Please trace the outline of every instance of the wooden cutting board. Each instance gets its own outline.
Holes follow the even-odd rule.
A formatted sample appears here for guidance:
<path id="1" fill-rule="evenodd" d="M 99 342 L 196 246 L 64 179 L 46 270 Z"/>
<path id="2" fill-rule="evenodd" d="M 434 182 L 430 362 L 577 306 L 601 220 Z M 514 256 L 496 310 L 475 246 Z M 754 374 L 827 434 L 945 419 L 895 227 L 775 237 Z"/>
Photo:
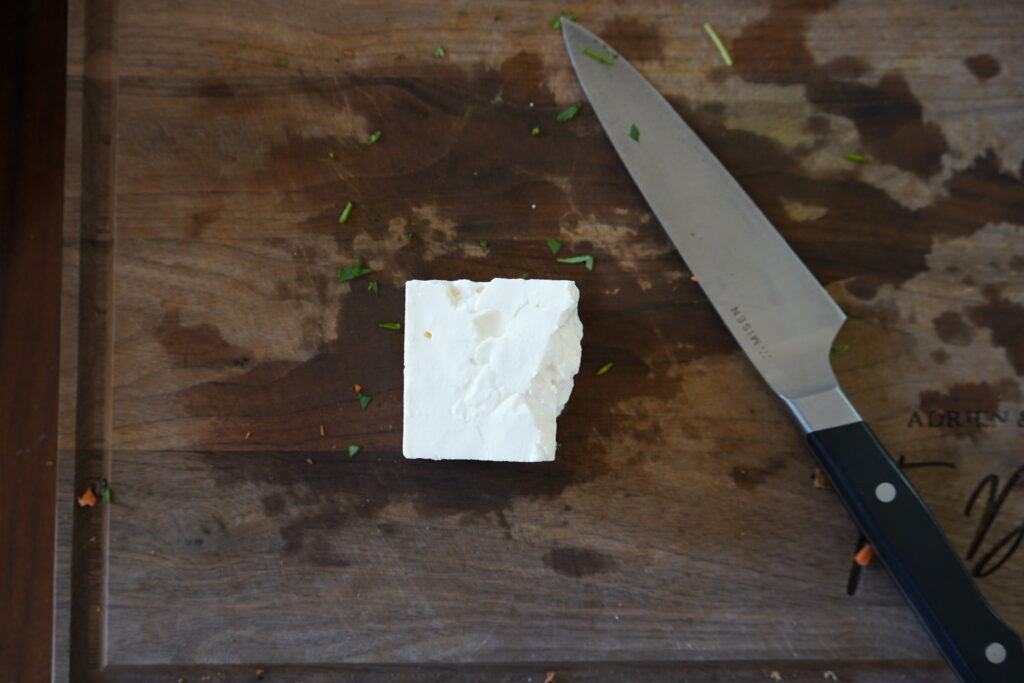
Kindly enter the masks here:
<path id="1" fill-rule="evenodd" d="M 631 182 L 587 105 L 567 123 L 555 114 L 583 98 L 551 20 L 555 7 L 533 2 L 178 2 L 90 0 L 71 9 L 56 676 L 76 680 L 537 681 L 744 680 L 951 681 L 935 650 L 876 562 L 850 581 L 857 533 L 831 491 L 813 486 L 813 463 L 782 409 L 737 349 Z M 833 364 L 852 399 L 919 488 L 993 604 L 1013 627 L 1024 630 L 1023 491 L 1011 488 L 1024 463 L 1021 379 L 1024 370 L 1024 223 L 1021 6 L 978 2 L 650 2 L 580 3 L 570 8 L 648 76 L 707 142 L 849 314 Z M 583 364 L 557 436 L 562 445 L 554 463 L 407 462 L 401 456 L 403 335 L 377 326 L 402 319 L 405 280 L 512 277 L 574 278 L 585 328 Z M 544 242 L 552 237 L 597 260 L 593 271 L 556 262 Z M 113 487 L 113 503 L 79 508 L 74 498 L 101 477 Z M 374 273 L 339 284 L 335 271 L 361 258 Z M 712 23 L 736 61 L 727 68 L 702 28 Z M 355 384 L 373 401 L 360 407 Z"/>

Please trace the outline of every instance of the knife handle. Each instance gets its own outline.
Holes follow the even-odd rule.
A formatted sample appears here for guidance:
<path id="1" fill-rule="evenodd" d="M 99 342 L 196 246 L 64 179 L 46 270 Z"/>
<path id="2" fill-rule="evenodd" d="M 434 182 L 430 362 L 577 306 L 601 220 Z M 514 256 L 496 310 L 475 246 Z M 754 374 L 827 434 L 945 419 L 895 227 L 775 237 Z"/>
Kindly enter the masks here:
<path id="1" fill-rule="evenodd" d="M 845 505 L 887 569 L 901 592 L 952 669 L 964 683 L 1024 683 L 1024 650 L 1020 637 L 997 616 L 981 594 L 928 508 L 864 422 L 856 422 L 809 433 L 806 438 L 820 465 Z"/>

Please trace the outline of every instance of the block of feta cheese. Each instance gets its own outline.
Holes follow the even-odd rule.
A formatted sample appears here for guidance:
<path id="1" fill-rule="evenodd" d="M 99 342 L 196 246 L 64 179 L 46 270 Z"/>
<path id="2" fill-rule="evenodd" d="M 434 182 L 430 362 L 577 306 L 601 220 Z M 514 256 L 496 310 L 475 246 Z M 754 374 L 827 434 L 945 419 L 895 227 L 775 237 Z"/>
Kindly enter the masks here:
<path id="1" fill-rule="evenodd" d="M 554 460 L 556 420 L 568 400 L 581 359 L 582 324 L 577 313 L 579 292 L 573 281 L 522 279 L 495 279 L 489 282 L 455 281 L 408 281 L 406 285 L 403 455 L 407 458 L 537 462 Z"/>

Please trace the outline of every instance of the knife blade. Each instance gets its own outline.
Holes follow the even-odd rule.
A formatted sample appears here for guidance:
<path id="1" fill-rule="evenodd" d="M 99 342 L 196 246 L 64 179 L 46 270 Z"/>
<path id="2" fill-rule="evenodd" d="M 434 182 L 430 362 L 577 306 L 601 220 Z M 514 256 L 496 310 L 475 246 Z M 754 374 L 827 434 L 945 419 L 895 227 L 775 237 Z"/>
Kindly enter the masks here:
<path id="1" fill-rule="evenodd" d="M 846 316 L 733 177 L 664 98 L 623 56 L 579 24 L 562 18 L 562 33 L 571 61 L 590 104 L 635 183 L 723 321 L 762 377 L 789 409 L 823 471 L 946 661 L 962 681 L 973 683 L 1024 682 L 1024 650 L 1019 637 L 990 608 L 927 507 L 843 393 L 830 365 L 829 350 Z"/>

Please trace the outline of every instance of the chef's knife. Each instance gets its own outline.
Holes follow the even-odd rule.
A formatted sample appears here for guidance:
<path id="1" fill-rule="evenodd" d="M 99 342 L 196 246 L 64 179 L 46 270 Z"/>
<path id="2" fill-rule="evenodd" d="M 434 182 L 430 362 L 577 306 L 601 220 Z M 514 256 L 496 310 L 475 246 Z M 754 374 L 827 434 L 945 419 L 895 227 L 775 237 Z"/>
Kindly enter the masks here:
<path id="1" fill-rule="evenodd" d="M 884 450 L 839 387 L 828 359 L 831 345 L 846 316 L 730 174 L 658 92 L 616 51 L 577 23 L 562 18 L 563 36 L 573 65 L 587 97 L 624 164 L 713 305 L 750 360 L 794 416 L 820 466 L 944 657 L 963 682 L 1024 683 L 1024 650 L 1019 637 L 989 607 L 931 513 L 890 456 Z"/>

